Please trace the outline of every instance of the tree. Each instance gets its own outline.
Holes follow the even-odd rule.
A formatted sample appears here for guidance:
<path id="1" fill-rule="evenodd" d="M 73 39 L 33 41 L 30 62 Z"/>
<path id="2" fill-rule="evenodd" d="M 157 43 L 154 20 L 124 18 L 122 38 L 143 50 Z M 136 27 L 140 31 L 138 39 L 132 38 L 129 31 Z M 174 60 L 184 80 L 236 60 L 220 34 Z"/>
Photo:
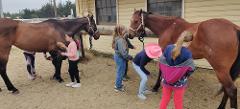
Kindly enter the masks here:
<path id="1" fill-rule="evenodd" d="M 58 6 L 57 10 L 58 8 L 58 13 L 61 17 L 65 16 L 65 17 L 71 14 L 71 10 L 72 8 L 74 12 L 74 16 L 76 16 L 75 12 L 76 14 L 76 5 L 74 4 L 70 1 L 66 1 L 66 4 L 65 5 L 60 3 L 59 2 Z"/>
<path id="2" fill-rule="evenodd" d="M 26 8 L 21 11 L 18 13 L 5 13 L 3 14 L 7 17 L 16 18 L 18 17 L 26 19 L 35 18 L 50 18 L 55 16 L 54 13 L 54 8 L 51 3 L 47 3 L 44 5 L 39 9 L 37 10 L 31 10 Z M 71 14 L 71 10 L 72 8 L 74 12 L 74 16 L 76 16 L 76 8 L 75 4 L 74 4 L 70 1 L 66 1 L 66 3 L 64 4 L 59 3 L 57 9 L 59 17 L 63 17 L 67 16 Z"/>
<path id="3" fill-rule="evenodd" d="M 38 11 L 39 17 L 43 18 L 41 17 L 48 17 L 46 18 L 53 17 L 54 17 L 54 13 L 52 5 L 50 3 L 46 3 L 48 4 L 43 5 L 41 9 Z"/>

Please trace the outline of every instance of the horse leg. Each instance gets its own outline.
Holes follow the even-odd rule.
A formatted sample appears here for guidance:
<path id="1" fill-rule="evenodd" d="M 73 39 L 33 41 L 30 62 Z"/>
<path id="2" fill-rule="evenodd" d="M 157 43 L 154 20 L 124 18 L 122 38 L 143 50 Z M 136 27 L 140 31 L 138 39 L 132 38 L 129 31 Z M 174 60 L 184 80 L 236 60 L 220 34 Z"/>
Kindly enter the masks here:
<path id="1" fill-rule="evenodd" d="M 18 89 L 15 88 L 8 77 L 7 73 L 6 72 L 6 68 L 7 60 L 1 59 L 0 62 L 0 74 L 4 81 L 6 85 L 8 90 L 12 92 L 14 94 L 18 94 L 19 93 Z"/>
<path id="2" fill-rule="evenodd" d="M 225 72 L 217 73 L 217 76 L 219 80 L 222 84 L 224 88 L 225 92 L 224 90 L 224 94 L 221 104 L 219 105 L 219 109 L 224 109 L 227 102 L 228 96 L 230 99 L 230 105 L 232 109 L 237 109 L 237 89 L 232 80 L 229 74 L 229 72 L 228 74 L 226 70 Z"/>
<path id="3" fill-rule="evenodd" d="M 225 90 L 224 93 L 221 103 L 217 109 L 225 109 L 227 101 L 228 101 L 228 96 Z"/>
<path id="4" fill-rule="evenodd" d="M 233 86 L 229 88 L 226 89 L 230 98 L 230 105 L 232 109 L 237 109 L 238 105 L 237 107 L 237 89 L 235 85 L 233 84 L 232 83 Z"/>
<path id="5" fill-rule="evenodd" d="M 152 92 L 158 92 L 158 90 L 161 84 L 161 71 L 159 71 L 158 79 L 157 80 L 152 90 Z"/>

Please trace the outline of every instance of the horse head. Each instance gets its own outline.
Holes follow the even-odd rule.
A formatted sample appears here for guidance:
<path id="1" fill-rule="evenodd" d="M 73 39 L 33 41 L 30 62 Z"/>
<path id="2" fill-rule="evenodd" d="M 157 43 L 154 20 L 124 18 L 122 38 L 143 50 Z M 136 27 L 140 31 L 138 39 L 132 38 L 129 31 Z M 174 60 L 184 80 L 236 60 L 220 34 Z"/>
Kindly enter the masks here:
<path id="1" fill-rule="evenodd" d="M 141 8 L 140 10 L 134 10 L 134 12 L 130 21 L 129 33 L 129 35 L 130 33 L 129 38 L 134 38 L 136 36 L 141 37 L 142 35 L 142 38 L 145 34 L 145 26 L 144 21 L 147 19 L 145 19 L 147 14 L 144 10 L 143 12 Z"/>
<path id="2" fill-rule="evenodd" d="M 97 28 L 94 18 L 92 14 L 90 14 L 87 16 L 88 22 L 87 29 L 86 30 L 89 34 L 89 35 L 94 37 L 95 40 L 99 39 L 100 35 L 100 34 Z"/>

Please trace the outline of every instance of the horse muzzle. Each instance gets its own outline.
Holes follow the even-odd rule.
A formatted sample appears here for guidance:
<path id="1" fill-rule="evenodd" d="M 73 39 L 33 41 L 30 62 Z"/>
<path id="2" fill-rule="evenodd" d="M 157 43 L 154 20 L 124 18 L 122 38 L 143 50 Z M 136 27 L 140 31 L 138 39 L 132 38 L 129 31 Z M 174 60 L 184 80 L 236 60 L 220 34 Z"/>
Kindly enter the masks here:
<path id="1" fill-rule="evenodd" d="M 99 31 L 96 31 L 93 35 L 94 39 L 97 40 L 100 38 L 100 34 Z"/>

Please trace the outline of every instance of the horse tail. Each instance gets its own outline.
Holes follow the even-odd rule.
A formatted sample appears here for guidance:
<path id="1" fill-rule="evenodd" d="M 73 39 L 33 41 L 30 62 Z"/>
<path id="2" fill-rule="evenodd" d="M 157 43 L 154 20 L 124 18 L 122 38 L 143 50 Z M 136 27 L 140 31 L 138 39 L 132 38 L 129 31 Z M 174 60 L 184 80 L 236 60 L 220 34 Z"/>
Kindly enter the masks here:
<path id="1" fill-rule="evenodd" d="M 237 33 L 238 45 L 238 52 L 237 57 L 230 70 L 230 75 L 233 81 L 235 81 L 238 77 L 238 76 L 240 73 L 240 30 L 237 30 L 236 35 Z M 221 94 L 224 90 L 224 88 L 222 85 L 220 89 L 215 96 L 217 96 Z"/>
<path id="2" fill-rule="evenodd" d="M 240 70 L 240 30 L 237 30 L 237 34 L 238 44 L 238 52 L 237 57 L 231 68 L 230 73 L 232 79 L 234 82 L 237 78 L 239 74 Z"/>

